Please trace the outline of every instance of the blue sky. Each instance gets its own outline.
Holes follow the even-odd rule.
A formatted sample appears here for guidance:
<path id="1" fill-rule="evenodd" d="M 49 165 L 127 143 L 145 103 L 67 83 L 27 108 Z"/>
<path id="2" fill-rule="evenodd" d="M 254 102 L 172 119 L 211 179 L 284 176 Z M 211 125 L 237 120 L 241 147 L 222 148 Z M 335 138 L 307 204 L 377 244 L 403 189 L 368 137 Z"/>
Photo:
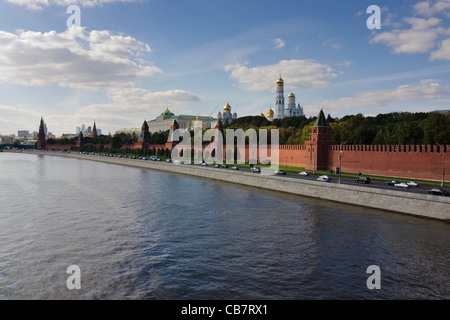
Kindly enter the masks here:
<path id="1" fill-rule="evenodd" d="M 285 82 L 285 96 L 292 90 L 308 116 L 316 116 L 321 106 L 334 117 L 360 113 L 368 115 L 398 111 L 417 112 L 450 109 L 450 0 L 401 1 L 263 0 L 42 0 L 2 0 L 0 4 L 0 134 L 17 134 L 17 130 L 37 131 L 41 114 L 50 131 L 58 136 L 64 133 L 74 133 L 76 126 L 97 124 L 106 134 L 123 128 L 140 127 L 144 119 L 151 120 L 168 108 L 176 114 L 216 115 L 228 101 L 238 116 L 256 115 L 275 106 L 275 82 L 280 71 Z M 381 29 L 369 30 L 365 23 L 370 16 L 366 11 L 371 4 L 381 7 Z M 81 10 L 81 28 L 68 29 L 66 23 L 71 14 L 65 13 L 68 5 L 78 5 Z"/>

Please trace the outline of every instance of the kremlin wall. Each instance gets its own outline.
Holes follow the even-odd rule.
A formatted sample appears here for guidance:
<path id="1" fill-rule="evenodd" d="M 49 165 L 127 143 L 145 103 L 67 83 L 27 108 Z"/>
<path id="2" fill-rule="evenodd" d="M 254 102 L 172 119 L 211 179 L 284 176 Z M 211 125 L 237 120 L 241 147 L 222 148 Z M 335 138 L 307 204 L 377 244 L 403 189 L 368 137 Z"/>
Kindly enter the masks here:
<path id="1" fill-rule="evenodd" d="M 450 145 L 445 146 L 415 145 L 337 145 L 333 140 L 332 130 L 327 122 L 322 108 L 311 131 L 310 140 L 303 145 L 279 145 L 279 168 L 290 167 L 301 168 L 314 171 L 334 171 L 341 166 L 341 172 L 358 173 L 365 175 L 373 175 L 442 181 L 443 171 L 447 173 L 445 181 L 450 181 L 450 155 L 445 162 L 445 156 L 450 149 Z M 193 125 L 198 122 L 205 128 L 215 128 L 223 131 L 223 123 L 228 123 L 237 118 L 236 113 L 232 114 L 228 100 L 223 114 L 219 113 L 216 119 L 208 117 L 176 116 L 167 109 L 161 116 L 150 122 L 151 126 L 164 125 L 164 129 L 170 128 L 169 139 L 165 145 L 157 145 L 153 144 L 147 121 L 143 123 L 138 142 L 132 145 L 125 145 L 121 148 L 138 149 L 172 150 L 178 142 L 172 139 L 174 129 L 189 129 L 189 125 Z M 292 92 L 288 98 L 288 108 L 284 104 L 284 81 L 281 77 L 276 81 L 277 91 L 275 112 L 271 107 L 267 113 L 267 120 L 279 119 L 288 116 L 303 115 L 303 108 L 299 105 L 295 107 L 295 96 Z M 39 149 L 64 151 L 73 149 L 75 145 L 46 145 L 45 140 L 43 120 L 41 118 L 37 147 Z M 83 135 L 80 133 L 76 147 L 79 148 L 83 146 Z M 246 146 L 246 158 L 248 162 L 249 147 Z M 97 135 L 94 122 L 93 138 Z M 224 159 L 226 154 L 224 145 Z M 103 148 L 109 148 L 105 144 Z"/>
<path id="2" fill-rule="evenodd" d="M 447 174 L 445 180 L 450 182 L 450 157 L 448 153 L 450 146 L 404 145 L 336 145 L 333 141 L 331 128 L 326 120 L 322 109 L 316 122 L 311 130 L 310 140 L 303 145 L 278 145 L 280 168 L 289 167 L 305 168 L 306 170 L 331 171 L 335 172 L 340 167 L 339 156 L 341 156 L 341 172 L 360 173 L 364 175 L 373 175 L 442 181 L 442 177 L 444 156 L 447 155 L 444 169 Z M 150 135 L 148 131 L 148 125 L 144 122 L 141 135 L 138 142 L 133 145 L 124 145 L 123 148 L 138 149 L 172 150 L 177 142 L 170 140 L 173 135 L 169 134 L 169 141 L 164 145 L 158 145 L 152 144 Z M 74 145 L 44 145 L 43 149 L 41 141 L 39 149 L 64 151 L 73 149 Z M 249 146 L 246 145 L 245 160 L 249 160 Z M 175 119 L 170 133 L 179 128 Z M 219 122 L 216 128 L 223 131 L 223 127 Z M 83 146 L 82 138 L 80 138 L 77 147 Z M 224 160 L 226 157 L 226 145 L 223 149 Z"/>

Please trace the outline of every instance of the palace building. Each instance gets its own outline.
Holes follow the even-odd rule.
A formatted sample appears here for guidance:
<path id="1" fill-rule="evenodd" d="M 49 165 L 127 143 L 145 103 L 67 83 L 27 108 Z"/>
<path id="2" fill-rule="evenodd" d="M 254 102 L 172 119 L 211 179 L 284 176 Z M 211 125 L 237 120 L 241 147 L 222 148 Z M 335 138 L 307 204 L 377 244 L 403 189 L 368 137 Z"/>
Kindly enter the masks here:
<path id="1" fill-rule="evenodd" d="M 205 129 L 215 128 L 214 127 L 217 121 L 214 117 L 208 116 L 181 115 L 176 115 L 166 108 L 166 110 L 153 120 L 148 121 L 149 130 L 151 133 L 156 132 L 160 132 L 169 130 L 175 119 L 176 120 L 180 129 L 188 130 L 192 130 L 196 127 L 200 126 Z"/>

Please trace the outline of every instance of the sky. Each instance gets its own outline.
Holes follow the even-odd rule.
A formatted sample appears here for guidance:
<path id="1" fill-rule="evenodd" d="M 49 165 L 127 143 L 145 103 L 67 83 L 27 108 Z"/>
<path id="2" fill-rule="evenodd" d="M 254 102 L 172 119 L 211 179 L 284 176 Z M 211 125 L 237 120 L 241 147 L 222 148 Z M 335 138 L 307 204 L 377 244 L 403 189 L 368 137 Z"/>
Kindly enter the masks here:
<path id="1" fill-rule="evenodd" d="M 175 114 L 215 116 L 228 101 L 237 116 L 257 115 L 275 107 L 275 83 L 280 73 L 285 82 L 285 98 L 292 90 L 307 116 L 316 116 L 322 106 L 325 113 L 335 117 L 361 113 L 367 115 L 395 112 L 425 112 L 450 109 L 450 0 L 382 0 L 276 0 L 27 0 L 0 0 L 0 134 L 17 134 L 18 130 L 38 131 L 41 115 L 52 134 L 75 133 L 77 125 L 93 126 L 94 121 L 104 134 L 126 128 L 139 128 L 145 120 L 152 120 L 168 108 Z M 381 9 L 380 29 L 368 28 L 367 23 L 375 12 L 367 10 L 373 4 Z M 67 27 L 76 22 L 73 11 L 66 12 L 71 4 L 80 7 L 79 26 Z"/>

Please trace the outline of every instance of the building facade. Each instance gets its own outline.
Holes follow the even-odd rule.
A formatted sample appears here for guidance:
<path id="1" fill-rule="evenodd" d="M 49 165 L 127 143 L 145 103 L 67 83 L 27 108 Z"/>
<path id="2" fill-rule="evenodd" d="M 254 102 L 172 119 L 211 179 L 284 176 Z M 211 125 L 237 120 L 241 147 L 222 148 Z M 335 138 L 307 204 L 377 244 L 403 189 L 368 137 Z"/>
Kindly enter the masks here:
<path id="1" fill-rule="evenodd" d="M 214 128 L 215 124 L 217 120 L 210 116 L 204 116 L 182 115 L 176 115 L 166 108 L 166 110 L 153 120 L 148 121 L 149 131 L 152 133 L 156 132 L 160 132 L 170 130 L 171 125 L 173 124 L 173 120 L 176 120 L 180 130 L 192 130 L 200 124 L 202 128 L 207 129 Z"/>

